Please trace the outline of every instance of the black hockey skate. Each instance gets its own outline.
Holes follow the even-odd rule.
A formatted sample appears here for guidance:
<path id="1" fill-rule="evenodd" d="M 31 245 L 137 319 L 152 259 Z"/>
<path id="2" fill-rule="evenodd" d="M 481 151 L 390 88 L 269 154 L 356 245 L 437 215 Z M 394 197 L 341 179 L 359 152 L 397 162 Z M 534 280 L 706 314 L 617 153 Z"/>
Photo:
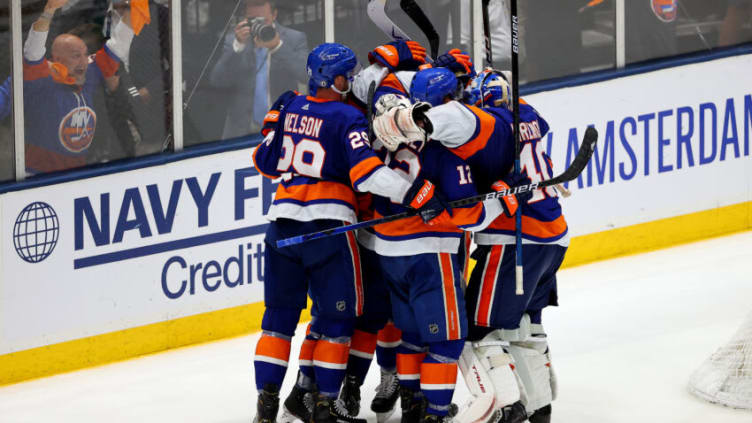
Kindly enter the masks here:
<path id="1" fill-rule="evenodd" d="M 519 400 L 517 402 L 495 410 L 491 415 L 487 421 L 487 423 L 522 423 L 527 421 L 527 413 L 524 405 Z"/>
<path id="2" fill-rule="evenodd" d="M 360 384 L 359 384 L 356 376 L 352 375 L 346 375 L 340 393 L 338 400 L 341 404 L 346 409 L 348 414 L 352 416 L 357 416 L 360 412 L 360 403 L 361 399 L 360 392 Z"/>
<path id="3" fill-rule="evenodd" d="M 377 392 L 371 404 L 371 410 L 377 414 L 377 423 L 383 423 L 394 413 L 397 400 L 399 397 L 399 383 L 396 372 L 387 372 L 381 369 L 381 381 L 376 390 Z"/>
<path id="4" fill-rule="evenodd" d="M 550 423 L 551 419 L 551 406 L 550 404 L 536 410 L 529 418 L 529 423 Z"/>
<path id="5" fill-rule="evenodd" d="M 311 416 L 314 406 L 312 393 L 304 390 L 297 385 L 295 385 L 289 395 L 284 402 L 283 407 L 283 413 L 279 420 L 279 423 L 291 423 L 297 420 L 307 423 L 311 420 Z"/>
<path id="6" fill-rule="evenodd" d="M 451 417 L 447 415 L 448 416 L 440 416 L 432 414 L 427 414 L 425 415 L 424 415 L 420 422 L 421 423 L 447 423 L 451 422 Z"/>
<path id="7" fill-rule="evenodd" d="M 419 423 L 423 416 L 427 403 L 421 392 L 411 390 L 403 386 L 400 386 L 399 391 L 402 412 L 401 423 Z"/>
<path id="8" fill-rule="evenodd" d="M 268 384 L 259 392 L 257 403 L 257 413 L 254 419 L 254 423 L 276 423 L 276 421 L 279 405 L 279 389 L 276 385 Z"/>
<path id="9" fill-rule="evenodd" d="M 348 414 L 347 411 L 340 402 L 335 399 L 324 396 L 318 393 L 315 397 L 315 402 L 311 420 L 310 423 L 367 423 L 367 419 L 359 419 Z"/>

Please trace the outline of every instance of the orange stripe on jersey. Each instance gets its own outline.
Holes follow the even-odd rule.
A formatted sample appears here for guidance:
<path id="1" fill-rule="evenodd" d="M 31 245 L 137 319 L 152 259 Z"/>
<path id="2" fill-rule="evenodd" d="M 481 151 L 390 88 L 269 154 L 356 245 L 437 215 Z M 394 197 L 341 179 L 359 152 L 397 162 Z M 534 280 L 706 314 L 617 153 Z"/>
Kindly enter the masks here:
<path id="1" fill-rule="evenodd" d="M 34 64 L 27 63 L 24 59 L 23 66 L 23 81 L 31 81 L 41 79 L 50 76 L 49 62 L 44 58 L 40 63 Z"/>
<path id="2" fill-rule="evenodd" d="M 302 202 L 331 199 L 346 202 L 351 205 L 354 210 L 357 205 L 354 192 L 350 187 L 337 182 L 327 181 L 317 181 L 316 183 L 310 184 L 293 185 L 286 187 L 282 184 L 279 184 L 276 193 L 275 199 L 278 200 L 290 199 Z"/>
<path id="3" fill-rule="evenodd" d="M 311 101 L 317 103 L 323 103 L 332 101 L 336 101 L 337 100 L 333 100 L 315 97 L 308 95 L 307 97 L 306 95 L 306 100 Z"/>
<path id="4" fill-rule="evenodd" d="M 396 362 L 398 375 L 404 379 L 406 375 L 409 379 L 411 375 L 420 375 L 422 361 L 423 361 L 426 355 L 425 353 L 413 354 L 406 354 L 398 353 L 396 356 Z"/>
<path id="5" fill-rule="evenodd" d="M 352 258 L 354 278 L 354 286 L 356 302 L 355 307 L 356 316 L 359 316 L 363 314 L 364 295 L 362 274 L 361 269 L 361 264 L 358 245 L 353 232 L 347 232 L 346 235 L 350 252 Z"/>
<path id="6" fill-rule="evenodd" d="M 359 330 L 355 330 L 351 338 L 350 353 L 351 354 L 355 351 L 369 355 L 373 355 L 376 348 L 377 342 L 377 335 L 375 334 Z"/>
<path id="7" fill-rule="evenodd" d="M 387 345 L 397 343 L 401 341 L 401 330 L 396 327 L 392 322 L 388 322 L 377 334 L 378 343 Z"/>
<path id="8" fill-rule="evenodd" d="M 451 222 L 458 226 L 474 225 L 480 223 L 482 214 L 484 210 L 483 203 L 478 203 L 471 207 L 460 207 L 452 209 Z"/>
<path id="9" fill-rule="evenodd" d="M 503 254 L 504 246 L 495 245 L 491 249 L 486 261 L 481 278 L 481 285 L 476 310 L 475 320 L 476 324 L 480 326 L 489 327 L 490 315 L 493 303 L 494 292 L 496 288 L 497 278 L 501 261 Z"/>
<path id="10" fill-rule="evenodd" d="M 451 150 L 456 155 L 464 160 L 476 153 L 485 147 L 493 133 L 496 120 L 490 115 L 479 108 L 467 105 L 466 107 L 478 117 L 479 121 L 479 129 L 478 134 L 475 138 L 460 146 Z"/>
<path id="11" fill-rule="evenodd" d="M 255 354 L 258 356 L 268 357 L 287 362 L 289 359 L 291 345 L 290 341 L 285 339 L 266 334 L 263 333 L 257 344 Z"/>
<path id="12" fill-rule="evenodd" d="M 349 345 L 347 344 L 331 342 L 323 339 L 321 339 L 316 342 L 316 346 L 313 353 L 314 364 L 321 367 L 340 369 L 345 369 L 347 364 L 349 353 Z"/>
<path id="13" fill-rule="evenodd" d="M 552 221 L 548 222 L 538 220 L 529 216 L 522 215 L 522 233 L 542 239 L 545 239 L 559 236 L 567 230 L 567 224 L 563 215 Z M 488 229 L 507 230 L 515 231 L 515 219 L 501 215 L 489 225 Z"/>
<path id="14" fill-rule="evenodd" d="M 374 230 L 378 233 L 385 236 L 400 236 L 424 233 L 427 232 L 439 232 L 459 233 L 463 232 L 450 221 L 446 223 L 439 223 L 433 226 L 426 225 L 420 217 L 414 216 L 396 221 L 374 226 Z M 379 218 L 383 216 L 375 211 L 374 218 Z"/>
<path id="15" fill-rule="evenodd" d="M 447 340 L 453 340 L 460 339 L 460 329 L 459 310 L 454 283 L 454 274 L 450 254 L 446 253 L 438 253 L 442 277 L 442 283 L 446 322 L 447 326 Z"/>
<path id="16" fill-rule="evenodd" d="M 380 85 L 380 87 L 387 87 L 395 89 L 407 95 L 408 95 L 408 92 L 402 84 L 399 79 L 394 73 L 389 73 L 383 80 Z"/>
<path id="17" fill-rule="evenodd" d="M 457 378 L 457 374 L 458 368 L 457 363 L 430 363 L 422 363 L 420 374 L 421 388 L 426 388 L 431 389 L 431 385 L 436 385 L 435 389 L 446 389 L 445 385 L 455 385 Z"/>
<path id="18" fill-rule="evenodd" d="M 352 167 L 349 173 L 351 182 L 354 185 L 356 181 L 357 181 L 370 173 L 375 169 L 385 164 L 377 157 L 373 156 L 359 162 L 359 163 Z"/>

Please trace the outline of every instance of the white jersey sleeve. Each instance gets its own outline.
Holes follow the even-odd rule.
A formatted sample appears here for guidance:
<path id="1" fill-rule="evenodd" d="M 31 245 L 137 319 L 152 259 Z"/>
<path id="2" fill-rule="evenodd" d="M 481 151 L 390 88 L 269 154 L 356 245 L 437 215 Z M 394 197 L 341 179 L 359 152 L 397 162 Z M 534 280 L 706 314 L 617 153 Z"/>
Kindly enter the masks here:
<path id="1" fill-rule="evenodd" d="M 477 128 L 478 122 L 477 117 L 466 107 L 456 101 L 452 101 L 429 109 L 425 114 L 430 121 L 433 128 L 430 138 L 440 142 L 446 147 L 451 149 L 456 148 L 470 141 Z"/>

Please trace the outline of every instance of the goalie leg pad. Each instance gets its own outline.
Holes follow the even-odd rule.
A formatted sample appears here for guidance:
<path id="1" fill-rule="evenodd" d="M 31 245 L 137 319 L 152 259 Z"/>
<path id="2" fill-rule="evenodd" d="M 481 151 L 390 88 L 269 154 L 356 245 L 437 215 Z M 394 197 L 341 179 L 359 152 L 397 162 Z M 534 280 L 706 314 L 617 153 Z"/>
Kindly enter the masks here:
<path id="1" fill-rule="evenodd" d="M 531 414 L 537 410 L 551 404 L 555 397 L 556 385 L 555 375 L 551 367 L 550 355 L 545 334 L 542 330 L 538 333 L 534 333 L 526 341 L 514 341 L 510 343 L 509 352 L 514 358 L 519 376 L 522 381 L 527 393 L 527 401 L 524 401 L 527 411 Z"/>

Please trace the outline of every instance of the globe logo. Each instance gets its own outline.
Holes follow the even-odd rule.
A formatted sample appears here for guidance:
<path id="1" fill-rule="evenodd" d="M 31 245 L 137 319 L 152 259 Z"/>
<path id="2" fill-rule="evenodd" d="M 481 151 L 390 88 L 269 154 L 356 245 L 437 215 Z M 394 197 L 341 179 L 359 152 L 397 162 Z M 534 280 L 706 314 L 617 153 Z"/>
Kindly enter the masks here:
<path id="1" fill-rule="evenodd" d="M 57 214 L 49 204 L 42 202 L 35 202 L 25 207 L 20 213 L 17 218 L 14 226 L 13 235 L 14 245 L 17 252 L 24 261 L 31 263 L 37 263 L 43 260 L 49 256 L 55 247 L 59 236 L 59 222 Z"/>

